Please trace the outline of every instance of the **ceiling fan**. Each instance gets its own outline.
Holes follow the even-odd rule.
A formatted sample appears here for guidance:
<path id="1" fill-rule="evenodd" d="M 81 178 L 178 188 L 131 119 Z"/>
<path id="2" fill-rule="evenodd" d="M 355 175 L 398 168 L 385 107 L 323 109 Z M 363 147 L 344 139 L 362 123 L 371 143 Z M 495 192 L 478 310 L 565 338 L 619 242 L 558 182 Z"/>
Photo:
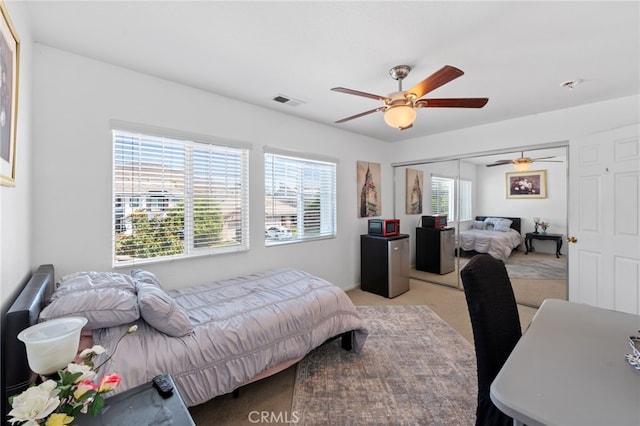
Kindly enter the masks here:
<path id="1" fill-rule="evenodd" d="M 407 91 L 402 91 L 402 80 L 407 77 L 411 69 L 408 65 L 398 65 L 389 70 L 390 75 L 399 83 L 398 91 L 385 96 L 377 95 L 341 87 L 335 87 L 330 90 L 370 98 L 384 102 L 383 106 L 336 121 L 337 124 L 380 111 L 384 112 L 384 119 L 389 126 L 403 130 L 411 128 L 416 117 L 416 108 L 443 108 L 481 108 L 488 102 L 488 98 L 457 98 L 419 99 L 428 93 L 464 74 L 464 72 L 452 66 L 446 65 Z"/>
<path id="2" fill-rule="evenodd" d="M 556 157 L 552 156 L 535 158 L 524 157 L 524 152 L 521 152 L 521 157 L 519 158 L 495 161 L 494 163 L 488 164 L 487 163 L 486 167 L 491 167 L 510 164 L 514 165 L 515 170 L 520 171 L 526 171 L 530 169 L 533 162 L 563 162 L 559 160 L 549 160 Z"/>

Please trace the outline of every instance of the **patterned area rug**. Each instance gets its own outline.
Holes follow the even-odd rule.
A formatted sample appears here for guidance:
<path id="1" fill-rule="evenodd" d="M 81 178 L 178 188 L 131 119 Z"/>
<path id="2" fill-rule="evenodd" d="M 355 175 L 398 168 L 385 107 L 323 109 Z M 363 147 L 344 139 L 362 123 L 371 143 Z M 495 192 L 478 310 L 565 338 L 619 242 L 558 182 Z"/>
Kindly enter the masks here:
<path id="1" fill-rule="evenodd" d="M 522 252 L 514 252 L 507 260 L 505 264 L 508 274 L 511 279 L 537 279 L 556 280 L 567 279 L 567 263 L 566 256 L 562 256 L 558 258 L 551 254 L 538 254 L 537 252 L 526 254 Z M 460 258 L 460 268 L 464 267 L 470 258 Z"/>
<path id="2" fill-rule="evenodd" d="M 307 425 L 473 425 L 475 421 L 477 386 L 475 352 L 472 346 L 428 307 L 423 305 L 404 306 L 359 306 L 358 309 L 366 323 L 370 334 L 362 352 L 358 355 L 341 349 L 339 339 L 323 345 L 309 354 L 298 364 L 293 397 L 292 410 L 299 418 L 298 424 Z"/>

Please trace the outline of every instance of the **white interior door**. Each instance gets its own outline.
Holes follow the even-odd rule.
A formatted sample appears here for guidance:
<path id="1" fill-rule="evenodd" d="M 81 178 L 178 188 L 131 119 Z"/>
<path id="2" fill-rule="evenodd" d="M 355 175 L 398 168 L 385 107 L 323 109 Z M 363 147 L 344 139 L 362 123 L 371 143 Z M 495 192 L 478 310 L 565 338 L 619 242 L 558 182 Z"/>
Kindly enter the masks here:
<path id="1" fill-rule="evenodd" d="M 640 157 L 639 126 L 635 125 L 585 137 L 570 142 L 570 179 L 569 238 L 575 237 L 576 241 L 568 244 L 569 266 L 569 300 L 620 311 L 640 314 Z"/>

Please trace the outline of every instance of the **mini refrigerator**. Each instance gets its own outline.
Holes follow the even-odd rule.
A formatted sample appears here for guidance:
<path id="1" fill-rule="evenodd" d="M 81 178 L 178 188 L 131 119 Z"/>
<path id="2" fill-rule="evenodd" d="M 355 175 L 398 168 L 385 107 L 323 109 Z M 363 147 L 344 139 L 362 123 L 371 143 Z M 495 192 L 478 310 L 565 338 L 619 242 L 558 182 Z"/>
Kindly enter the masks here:
<path id="1" fill-rule="evenodd" d="M 422 227 L 416 228 L 416 270 L 441 274 L 446 274 L 455 271 L 455 228 L 447 228 L 441 229 Z"/>
<path id="2" fill-rule="evenodd" d="M 403 234 L 387 237 L 367 234 L 361 236 L 361 289 L 370 292 L 389 298 L 395 297 L 409 290 L 409 276 L 410 264 L 409 235 Z"/>

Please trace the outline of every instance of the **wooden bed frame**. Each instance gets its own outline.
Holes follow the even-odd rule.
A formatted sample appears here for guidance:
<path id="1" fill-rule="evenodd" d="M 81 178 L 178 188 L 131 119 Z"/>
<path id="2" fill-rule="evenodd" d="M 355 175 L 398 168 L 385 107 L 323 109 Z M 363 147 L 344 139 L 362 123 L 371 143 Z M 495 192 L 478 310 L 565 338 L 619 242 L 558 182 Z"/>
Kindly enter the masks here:
<path id="1" fill-rule="evenodd" d="M 2 417 L 6 420 L 6 414 L 10 408 L 7 403 L 7 398 L 22 392 L 35 380 L 36 376 L 30 369 L 27 359 L 25 345 L 17 339 L 17 335 L 23 330 L 37 323 L 40 312 L 46 305 L 52 294 L 55 287 L 55 275 L 53 265 L 47 264 L 38 267 L 7 312 L 3 326 L 3 339 L 2 346 L 4 352 L 2 370 L 2 376 L 4 380 L 3 395 L 4 399 Z M 267 377 L 282 371 L 300 360 L 300 358 L 275 366 L 242 385 L 242 386 Z M 349 331 L 328 340 L 340 337 L 342 341 L 342 349 L 352 350 L 354 331 Z M 234 391 L 233 395 L 238 396 L 239 388 Z"/>

